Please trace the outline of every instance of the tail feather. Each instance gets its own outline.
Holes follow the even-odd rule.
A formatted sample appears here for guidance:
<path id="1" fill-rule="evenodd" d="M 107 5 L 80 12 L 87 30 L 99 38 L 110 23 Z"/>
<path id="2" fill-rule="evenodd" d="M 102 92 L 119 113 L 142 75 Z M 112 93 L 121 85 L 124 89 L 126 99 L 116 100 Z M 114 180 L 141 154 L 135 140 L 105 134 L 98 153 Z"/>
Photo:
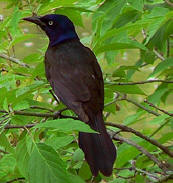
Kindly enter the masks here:
<path id="1" fill-rule="evenodd" d="M 85 158 L 89 165 L 93 175 L 97 177 L 99 170 L 103 175 L 108 176 L 112 174 L 113 165 L 116 158 L 116 149 L 110 137 L 106 131 L 106 130 L 102 116 L 101 112 L 94 116 L 93 118 L 89 123 L 92 129 L 93 129 L 99 132 L 101 134 L 88 133 L 80 132 L 79 135 L 79 146 L 83 151 L 85 155 Z"/>

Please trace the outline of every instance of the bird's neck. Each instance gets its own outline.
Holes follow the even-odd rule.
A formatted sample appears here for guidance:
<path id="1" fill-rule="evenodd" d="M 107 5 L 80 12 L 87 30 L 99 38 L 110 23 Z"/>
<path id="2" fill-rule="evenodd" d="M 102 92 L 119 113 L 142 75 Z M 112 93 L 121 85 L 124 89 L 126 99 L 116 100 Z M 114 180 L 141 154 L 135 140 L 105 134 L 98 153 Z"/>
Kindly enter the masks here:
<path id="1" fill-rule="evenodd" d="M 79 40 L 79 38 L 77 34 L 75 33 L 77 32 L 72 31 L 70 32 L 63 33 L 59 32 L 55 32 L 53 35 L 52 32 L 49 36 L 49 42 L 50 40 L 49 44 L 50 46 L 54 46 L 60 43 L 65 41 L 74 39 Z"/>

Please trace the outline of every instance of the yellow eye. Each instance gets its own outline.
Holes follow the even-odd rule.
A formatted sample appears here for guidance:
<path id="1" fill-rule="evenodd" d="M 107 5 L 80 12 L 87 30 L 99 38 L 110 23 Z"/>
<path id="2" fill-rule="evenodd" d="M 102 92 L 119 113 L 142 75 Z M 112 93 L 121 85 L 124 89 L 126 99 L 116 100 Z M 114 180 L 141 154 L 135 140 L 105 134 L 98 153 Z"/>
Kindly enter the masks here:
<path id="1" fill-rule="evenodd" d="M 49 21 L 48 23 L 49 25 L 53 25 L 53 21 Z"/>

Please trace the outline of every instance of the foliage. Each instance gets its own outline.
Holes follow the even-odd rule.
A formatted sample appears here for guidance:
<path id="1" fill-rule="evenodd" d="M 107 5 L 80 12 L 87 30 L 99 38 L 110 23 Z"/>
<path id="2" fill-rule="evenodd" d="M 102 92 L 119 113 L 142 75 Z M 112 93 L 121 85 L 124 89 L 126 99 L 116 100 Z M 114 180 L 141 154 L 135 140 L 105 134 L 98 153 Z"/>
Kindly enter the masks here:
<path id="1" fill-rule="evenodd" d="M 0 182 L 53 183 L 58 182 L 63 183 L 80 183 L 92 180 L 92 176 L 88 166 L 84 160 L 84 156 L 77 144 L 78 131 L 94 132 L 88 126 L 81 122 L 73 119 L 58 119 L 53 121 L 54 112 L 63 110 L 65 106 L 61 103 L 57 103 L 49 91 L 51 89 L 45 77 L 43 60 L 47 42 L 43 35 L 37 35 L 33 25 L 28 29 L 33 33 L 28 33 L 26 26 L 21 19 L 34 14 L 43 15 L 51 12 L 67 15 L 77 27 L 82 42 L 94 51 L 103 69 L 105 85 L 105 106 L 104 113 L 105 121 L 114 121 L 115 126 L 107 126 L 115 136 L 118 131 L 117 123 L 132 127 L 142 134 L 155 139 L 159 143 L 171 151 L 173 135 L 171 131 L 173 127 L 172 111 L 173 99 L 173 53 L 172 49 L 173 45 L 173 5 L 172 1 L 154 0 L 73 0 L 23 0 L 1 0 L 0 4 L 4 7 L 5 16 L 0 21 L 0 128 Z M 166 177 L 170 177 L 173 162 L 169 154 L 165 152 L 150 142 L 135 136 L 131 130 L 128 136 L 121 132 L 120 137 L 127 138 L 150 153 L 149 157 L 138 149 L 136 145 L 127 143 L 127 141 L 114 141 L 119 151 L 112 176 L 107 178 L 101 174 L 93 180 L 97 182 L 103 181 L 111 183 L 119 182 L 159 182 Z M 158 161 L 167 165 L 167 170 L 163 169 L 150 158 L 154 156 Z M 72 111 L 66 110 L 59 116 L 76 116 Z M 35 43 L 38 49 L 26 47 Z M 89 28 L 92 20 L 92 29 Z"/>

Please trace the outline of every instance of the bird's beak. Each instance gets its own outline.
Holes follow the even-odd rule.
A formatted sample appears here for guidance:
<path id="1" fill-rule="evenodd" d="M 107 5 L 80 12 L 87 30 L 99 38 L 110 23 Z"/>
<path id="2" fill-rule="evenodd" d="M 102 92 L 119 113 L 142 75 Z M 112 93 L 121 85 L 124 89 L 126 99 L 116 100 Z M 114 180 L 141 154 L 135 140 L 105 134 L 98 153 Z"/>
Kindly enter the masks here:
<path id="1" fill-rule="evenodd" d="M 43 22 L 42 22 L 40 18 L 42 17 L 39 16 L 31 16 L 33 17 L 29 17 L 23 18 L 23 20 L 31 22 L 36 24 L 42 27 L 45 27 L 47 25 Z"/>

